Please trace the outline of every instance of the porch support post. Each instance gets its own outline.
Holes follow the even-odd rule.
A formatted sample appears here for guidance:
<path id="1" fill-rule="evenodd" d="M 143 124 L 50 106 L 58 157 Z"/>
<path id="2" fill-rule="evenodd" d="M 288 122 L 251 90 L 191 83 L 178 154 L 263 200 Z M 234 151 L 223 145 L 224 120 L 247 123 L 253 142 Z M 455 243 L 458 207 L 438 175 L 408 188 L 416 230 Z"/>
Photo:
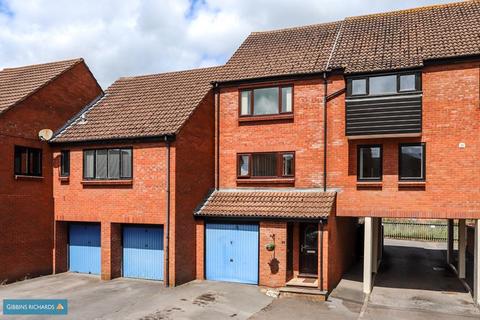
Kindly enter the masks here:
<path id="1" fill-rule="evenodd" d="M 379 235 L 379 231 L 378 227 L 379 225 L 378 220 L 380 219 L 376 218 L 372 218 L 372 241 L 373 248 L 372 251 L 372 271 L 373 273 L 377 273 L 378 265 L 378 253 Z"/>
<path id="2" fill-rule="evenodd" d="M 384 238 L 382 223 L 382 218 L 378 218 L 378 233 L 379 237 L 378 246 L 378 264 L 380 264 L 383 258 L 383 254 Z"/>
<path id="3" fill-rule="evenodd" d="M 464 279 L 466 276 L 466 220 L 464 219 L 459 219 L 458 224 L 458 237 L 459 235 L 458 244 L 458 274 L 459 278 Z"/>
<path id="4" fill-rule="evenodd" d="M 363 288 L 363 292 L 367 294 L 371 293 L 372 287 L 372 264 L 373 242 L 373 228 L 372 217 L 365 217 L 364 222 L 364 253 Z"/>
<path id="5" fill-rule="evenodd" d="M 454 242 L 453 239 L 454 234 L 453 229 L 453 219 L 448 219 L 447 222 L 447 264 L 453 264 L 453 251 L 454 245 L 453 247 Z"/>
<path id="6" fill-rule="evenodd" d="M 480 265 L 480 220 L 476 219 L 475 222 L 474 248 L 474 286 L 473 290 L 474 294 L 474 302 L 478 305 L 480 305 L 480 283 L 479 279 Z"/>

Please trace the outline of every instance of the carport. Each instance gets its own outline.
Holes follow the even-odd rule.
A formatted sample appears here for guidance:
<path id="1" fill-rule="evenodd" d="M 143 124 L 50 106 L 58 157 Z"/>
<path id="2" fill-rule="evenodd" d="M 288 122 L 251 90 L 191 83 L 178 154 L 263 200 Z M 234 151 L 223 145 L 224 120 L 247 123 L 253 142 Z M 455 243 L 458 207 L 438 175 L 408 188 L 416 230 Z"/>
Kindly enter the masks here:
<path id="1" fill-rule="evenodd" d="M 478 279 L 479 259 L 478 250 L 475 250 L 473 272 L 474 276 L 473 287 L 469 288 L 465 280 L 467 273 L 466 252 L 467 244 L 466 221 L 462 219 L 458 220 L 458 250 L 454 245 L 454 219 L 447 220 L 447 239 L 442 243 L 432 243 L 415 241 L 411 242 L 406 241 L 384 240 L 382 229 L 382 219 L 378 217 L 366 217 L 364 221 L 364 249 L 363 272 L 363 293 L 373 296 L 374 286 L 423 290 L 463 294 L 473 291 L 475 304 L 479 304 L 479 283 Z M 475 242 L 478 243 L 478 220 L 476 223 Z"/>

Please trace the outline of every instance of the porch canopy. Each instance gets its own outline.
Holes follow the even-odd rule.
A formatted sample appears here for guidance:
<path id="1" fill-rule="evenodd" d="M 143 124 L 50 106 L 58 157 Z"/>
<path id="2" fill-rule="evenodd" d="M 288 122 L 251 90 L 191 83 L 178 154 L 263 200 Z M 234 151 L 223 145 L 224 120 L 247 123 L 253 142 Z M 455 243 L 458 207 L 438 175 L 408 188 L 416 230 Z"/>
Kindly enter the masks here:
<path id="1" fill-rule="evenodd" d="M 235 189 L 231 190 L 220 190 L 214 191 L 194 214 L 195 216 L 204 217 L 257 218 L 309 219 L 323 219 L 328 217 L 333 211 L 336 197 L 336 192 L 329 192 L 306 190 L 270 190 Z"/>

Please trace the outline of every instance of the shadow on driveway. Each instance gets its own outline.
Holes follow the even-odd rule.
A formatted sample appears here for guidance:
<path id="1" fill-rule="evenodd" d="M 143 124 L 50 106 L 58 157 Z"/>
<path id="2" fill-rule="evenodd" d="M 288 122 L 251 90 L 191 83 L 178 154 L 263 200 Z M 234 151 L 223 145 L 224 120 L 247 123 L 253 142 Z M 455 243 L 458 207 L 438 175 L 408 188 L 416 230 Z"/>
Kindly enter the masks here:
<path id="1" fill-rule="evenodd" d="M 13 299 L 34 298 L 40 299 L 57 298 L 68 298 L 69 311 L 67 316 L 0 316 L 1 319 L 80 319 L 84 320 L 93 319 L 211 319 L 246 319 L 271 303 L 272 299 L 261 292 L 258 286 L 206 281 L 196 281 L 174 288 L 165 288 L 161 282 L 120 278 L 109 281 L 101 281 L 98 277 L 80 274 L 64 273 L 56 275 L 46 276 L 2 286 L 0 286 L 0 300 L 7 298 Z"/>

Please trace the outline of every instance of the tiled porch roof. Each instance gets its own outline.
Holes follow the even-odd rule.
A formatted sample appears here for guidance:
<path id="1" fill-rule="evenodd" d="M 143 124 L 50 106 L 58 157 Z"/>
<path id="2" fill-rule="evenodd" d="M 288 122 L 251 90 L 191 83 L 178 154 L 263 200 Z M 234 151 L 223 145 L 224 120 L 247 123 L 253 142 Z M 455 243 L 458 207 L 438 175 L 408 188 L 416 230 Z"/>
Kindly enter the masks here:
<path id="1" fill-rule="evenodd" d="M 328 217 L 332 211 L 334 207 L 336 196 L 336 192 L 327 192 L 306 190 L 220 190 L 212 193 L 201 207 L 195 212 L 195 216 L 212 217 L 237 217 L 260 218 L 285 218 L 308 219 L 319 219 Z"/>

